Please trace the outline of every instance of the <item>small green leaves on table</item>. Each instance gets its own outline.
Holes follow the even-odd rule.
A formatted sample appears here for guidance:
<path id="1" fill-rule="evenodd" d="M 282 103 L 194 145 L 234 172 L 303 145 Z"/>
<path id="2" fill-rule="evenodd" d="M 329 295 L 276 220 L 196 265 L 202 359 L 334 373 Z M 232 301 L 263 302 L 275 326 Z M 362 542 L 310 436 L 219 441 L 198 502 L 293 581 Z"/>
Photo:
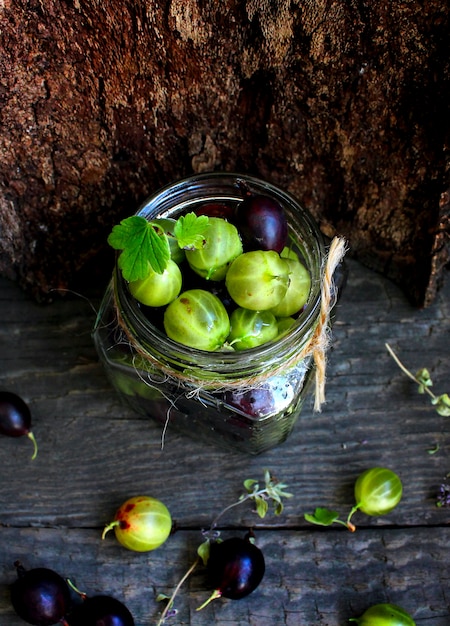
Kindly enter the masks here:
<path id="1" fill-rule="evenodd" d="M 425 368 L 422 368 L 417 371 L 415 375 L 405 367 L 387 342 L 385 345 L 389 353 L 400 368 L 408 377 L 417 383 L 418 387 L 418 392 L 422 394 L 428 394 L 431 399 L 431 404 L 434 405 L 438 414 L 445 417 L 450 417 L 450 396 L 446 393 L 439 395 L 435 395 L 430 388 L 433 384 L 429 371 Z"/>

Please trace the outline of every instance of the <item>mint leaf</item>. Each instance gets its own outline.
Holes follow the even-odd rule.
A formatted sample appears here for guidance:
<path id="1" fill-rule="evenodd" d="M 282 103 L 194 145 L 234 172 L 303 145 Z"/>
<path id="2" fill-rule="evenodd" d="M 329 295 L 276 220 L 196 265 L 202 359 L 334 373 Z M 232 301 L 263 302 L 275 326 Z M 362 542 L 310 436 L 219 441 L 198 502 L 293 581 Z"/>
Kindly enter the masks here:
<path id="1" fill-rule="evenodd" d="M 204 235 L 209 224 L 209 218 L 204 215 L 198 216 L 192 212 L 178 218 L 174 228 L 174 235 L 178 242 L 179 247 L 183 249 L 200 249 L 204 244 Z"/>
<path id="2" fill-rule="evenodd" d="M 259 485 L 257 480 L 253 479 L 246 479 L 243 483 L 245 489 L 246 489 L 247 493 L 253 493 L 259 489 Z M 244 497 L 246 496 L 242 496 L 240 497 Z"/>
<path id="3" fill-rule="evenodd" d="M 315 510 L 313 515 L 305 513 L 304 516 L 305 520 L 311 523 L 318 525 L 328 526 L 337 521 L 339 517 L 339 513 L 325 508 L 318 507 Z"/>
<path id="4" fill-rule="evenodd" d="M 256 511 L 260 518 L 264 518 L 268 511 L 269 504 L 268 504 L 267 500 L 260 496 L 256 496 L 254 499 L 256 506 Z"/>
<path id="5" fill-rule="evenodd" d="M 131 282 L 145 279 L 152 269 L 161 275 L 165 269 L 170 258 L 170 249 L 167 236 L 158 225 L 148 221 L 142 216 L 131 216 L 121 221 L 119 225 L 114 226 L 107 241 L 115 250 L 121 250 L 118 260 L 118 264 L 125 279 Z"/>
<path id="6" fill-rule="evenodd" d="M 436 410 L 439 415 L 446 417 L 450 417 L 450 398 L 448 394 L 443 394 L 433 399 L 432 400 L 432 404 L 436 406 Z"/>

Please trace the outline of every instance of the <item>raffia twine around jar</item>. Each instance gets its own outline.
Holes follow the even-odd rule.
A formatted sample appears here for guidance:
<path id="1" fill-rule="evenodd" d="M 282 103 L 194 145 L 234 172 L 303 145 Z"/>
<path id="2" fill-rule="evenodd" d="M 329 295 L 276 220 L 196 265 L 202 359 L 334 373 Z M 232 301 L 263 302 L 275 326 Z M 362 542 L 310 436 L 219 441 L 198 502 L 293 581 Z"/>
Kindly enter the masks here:
<path id="1" fill-rule="evenodd" d="M 151 354 L 140 344 L 135 335 L 131 333 L 121 313 L 121 309 L 118 304 L 116 290 L 113 289 L 114 306 L 118 325 L 127 338 L 131 348 L 149 365 L 149 369 L 157 369 L 169 378 L 192 389 L 185 394 L 193 397 L 203 389 L 217 391 L 236 390 L 243 391 L 258 388 L 270 377 L 280 375 L 289 370 L 304 359 L 312 356 L 315 364 L 315 394 L 314 411 L 320 411 L 325 399 L 327 352 L 331 340 L 330 323 L 330 315 L 335 303 L 336 292 L 333 279 L 336 268 L 341 263 L 346 252 L 346 241 L 340 237 L 335 237 L 331 242 L 328 254 L 325 258 L 322 271 L 321 290 L 321 303 L 318 321 L 313 333 L 302 349 L 295 353 L 288 359 L 277 365 L 273 365 L 251 377 L 240 377 L 215 380 L 196 375 L 192 369 L 178 371 L 162 363 Z"/>

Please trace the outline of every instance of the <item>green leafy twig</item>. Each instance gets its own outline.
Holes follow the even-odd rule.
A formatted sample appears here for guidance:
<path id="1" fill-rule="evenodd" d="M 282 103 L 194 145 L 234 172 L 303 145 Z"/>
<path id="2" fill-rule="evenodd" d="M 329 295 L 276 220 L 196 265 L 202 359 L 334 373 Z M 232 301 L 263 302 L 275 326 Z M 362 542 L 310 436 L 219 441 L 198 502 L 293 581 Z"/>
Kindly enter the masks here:
<path id="1" fill-rule="evenodd" d="M 321 507 L 316 508 L 313 514 L 304 513 L 305 520 L 316 525 L 329 526 L 334 523 L 342 525 L 352 532 L 356 530 L 355 525 L 350 521 L 352 516 L 359 509 L 358 505 L 355 505 L 351 510 L 346 520 L 339 519 L 340 514 L 336 511 Z"/>
<path id="2" fill-rule="evenodd" d="M 430 396 L 432 405 L 434 405 L 438 414 L 442 416 L 449 417 L 450 415 L 450 398 L 448 394 L 435 395 L 430 388 L 433 384 L 428 370 L 425 368 L 418 370 L 415 375 L 407 369 L 397 356 L 387 342 L 385 345 L 389 353 L 403 372 L 418 385 L 418 392 L 422 394 L 426 393 Z"/>
<path id="3" fill-rule="evenodd" d="M 247 501 L 252 500 L 256 505 L 256 512 L 260 518 L 264 518 L 269 509 L 269 505 L 272 504 L 275 516 L 281 514 L 284 507 L 282 499 L 292 497 L 292 494 L 285 491 L 287 485 L 279 481 L 267 470 L 264 471 L 264 485 L 260 487 L 260 483 L 254 479 L 246 479 L 243 483 L 245 491 L 239 498 L 239 499 L 226 507 L 215 517 L 208 530 L 202 532 L 203 535 L 206 539 L 199 546 L 197 550 L 197 557 L 193 563 L 176 586 L 170 597 L 160 594 L 157 599 L 160 600 L 168 600 L 167 604 L 159 619 L 157 626 L 162 625 L 172 609 L 175 597 L 179 591 L 184 582 L 199 564 L 201 560 L 206 566 L 209 556 L 209 552 L 211 540 L 217 541 L 220 533 L 216 530 L 219 520 L 229 511 L 233 508 Z"/>
<path id="4" fill-rule="evenodd" d="M 248 500 L 253 500 L 256 505 L 256 511 L 260 518 L 264 518 L 268 511 L 269 507 L 269 503 L 272 503 L 275 515 L 280 515 L 284 507 L 282 498 L 289 498 L 293 495 L 285 491 L 286 485 L 280 482 L 272 476 L 268 469 L 264 473 L 264 486 L 261 488 L 258 481 L 254 479 L 248 479 L 243 482 L 246 493 L 242 494 L 239 499 L 222 510 L 213 521 L 210 527 L 211 532 L 217 527 L 219 521 L 226 512 Z"/>
<path id="5" fill-rule="evenodd" d="M 147 221 L 143 216 L 133 215 L 121 221 L 118 225 L 114 226 L 107 240 L 111 247 L 121 251 L 118 258 L 118 264 L 124 278 L 131 282 L 145 279 L 153 269 L 157 274 L 162 274 L 166 268 L 171 255 L 168 235 L 157 221 Z M 209 224 L 208 216 L 197 216 L 192 212 L 176 220 L 173 234 L 180 248 L 185 249 L 199 248 L 203 245 L 204 239 L 203 235 Z"/>

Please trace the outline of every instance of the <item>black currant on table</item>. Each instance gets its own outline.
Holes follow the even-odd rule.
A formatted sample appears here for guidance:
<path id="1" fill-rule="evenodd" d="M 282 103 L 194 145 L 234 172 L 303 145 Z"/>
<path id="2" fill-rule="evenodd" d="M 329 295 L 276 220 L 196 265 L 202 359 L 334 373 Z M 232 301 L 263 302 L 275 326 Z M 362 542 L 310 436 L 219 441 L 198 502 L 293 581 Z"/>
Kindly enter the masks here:
<path id="1" fill-rule="evenodd" d="M 25 401 L 18 395 L 12 392 L 6 391 L 0 391 L 0 434 L 11 437 L 19 437 L 26 436 L 32 441 L 34 448 L 32 459 L 37 456 L 38 449 L 36 440 L 31 428 L 32 417 L 29 407 Z"/>
<path id="2" fill-rule="evenodd" d="M 51 569 L 42 567 L 27 570 L 17 561 L 16 566 L 18 577 L 11 587 L 11 601 L 16 614 L 26 622 L 35 626 L 49 626 L 59 623 L 65 624 L 64 619 L 71 607 L 71 596 L 70 589 L 65 579 Z"/>

